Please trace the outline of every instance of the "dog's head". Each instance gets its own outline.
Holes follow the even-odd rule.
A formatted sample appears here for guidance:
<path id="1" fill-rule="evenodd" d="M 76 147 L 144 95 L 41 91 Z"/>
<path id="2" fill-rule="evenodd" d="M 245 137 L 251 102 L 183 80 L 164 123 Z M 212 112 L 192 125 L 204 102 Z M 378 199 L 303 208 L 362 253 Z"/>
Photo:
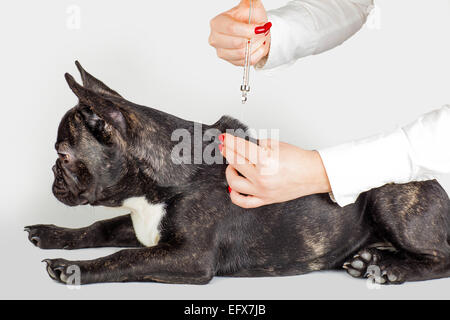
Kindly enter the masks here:
<path id="1" fill-rule="evenodd" d="M 188 162 L 183 162 L 177 148 L 179 141 L 173 137 L 177 129 L 188 135 L 183 144 L 183 152 L 196 158 L 194 143 L 210 151 L 217 149 L 214 154 L 222 158 L 218 151 L 218 145 L 213 138 L 228 128 L 240 128 L 241 124 L 235 120 L 225 117 L 212 126 L 206 126 L 201 130 L 214 129 L 214 134 L 195 135 L 195 122 L 184 120 L 158 110 L 138 105 L 127 100 L 87 72 L 76 62 L 82 78 L 82 85 L 78 84 L 70 74 L 65 75 L 69 86 L 78 98 L 78 104 L 66 113 L 60 123 L 55 147 L 58 157 L 53 168 L 54 175 L 53 192 L 57 199 L 70 206 L 85 204 L 111 206 L 120 206 L 128 197 L 145 196 L 151 201 L 157 202 L 190 183 L 192 176 L 198 172 L 198 167 Z M 219 166 L 219 177 L 225 167 Z"/>
<path id="2" fill-rule="evenodd" d="M 125 113 L 119 106 L 125 101 L 119 94 L 85 71 L 78 62 L 75 62 L 81 74 L 83 85 L 78 84 L 70 74 L 65 75 L 68 84 L 79 100 L 79 103 L 65 114 L 60 123 L 55 147 L 58 157 L 53 169 L 55 179 L 52 190 L 57 199 L 66 204 L 72 206 L 89 203 L 94 205 L 98 204 L 112 206 L 120 205 L 121 199 L 117 198 L 118 191 L 125 189 L 130 190 L 130 182 L 125 179 L 133 168 L 128 158 L 127 145 L 127 134 L 128 126 Z M 111 198 L 112 193 L 115 197 Z"/>

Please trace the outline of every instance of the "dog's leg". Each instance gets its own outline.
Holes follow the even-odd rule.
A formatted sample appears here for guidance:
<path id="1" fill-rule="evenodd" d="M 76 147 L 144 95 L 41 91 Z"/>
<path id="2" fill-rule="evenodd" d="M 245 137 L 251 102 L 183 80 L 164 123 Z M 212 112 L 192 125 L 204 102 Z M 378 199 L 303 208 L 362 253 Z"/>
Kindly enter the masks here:
<path id="1" fill-rule="evenodd" d="M 416 281 L 446 277 L 450 276 L 450 246 L 447 240 L 449 236 L 450 214 L 450 202 L 444 190 L 434 181 L 418 182 L 401 185 L 389 185 L 373 191 L 372 196 L 375 200 L 371 208 L 371 215 L 378 234 L 392 244 L 395 250 L 389 250 L 389 248 L 367 248 L 361 251 L 344 265 L 350 275 L 357 277 L 373 277 L 378 283 L 401 283 L 405 281 Z"/>
<path id="2" fill-rule="evenodd" d="M 73 249 L 103 247 L 138 247 L 142 246 L 136 238 L 133 227 L 130 214 L 96 222 L 87 227 L 76 229 L 65 228 L 52 225 L 36 225 L 24 227 L 28 232 L 28 237 L 31 242 L 38 247 L 44 249 Z"/>
<path id="3" fill-rule="evenodd" d="M 79 271 L 79 284 L 97 283 L 106 282 L 143 282 L 150 281 L 168 283 L 191 284 L 207 284 L 213 276 L 213 261 L 212 256 L 204 252 L 193 251 L 186 247 L 172 246 L 168 244 L 158 244 L 157 246 L 137 249 L 125 249 L 111 255 L 93 260 L 79 261 L 69 261 L 62 259 L 48 259 L 44 261 L 47 263 L 47 271 L 51 278 L 62 283 L 70 284 L 74 284 L 75 269 Z"/>

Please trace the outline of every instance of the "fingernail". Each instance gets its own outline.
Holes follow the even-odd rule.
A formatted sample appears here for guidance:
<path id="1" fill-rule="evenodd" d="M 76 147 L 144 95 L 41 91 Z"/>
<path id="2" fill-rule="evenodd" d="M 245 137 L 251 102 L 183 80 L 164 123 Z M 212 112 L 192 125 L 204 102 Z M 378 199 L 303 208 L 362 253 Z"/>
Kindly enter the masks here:
<path id="1" fill-rule="evenodd" d="M 224 134 L 220 134 L 222 135 L 218 135 L 220 136 L 218 137 L 221 142 L 224 142 L 224 138 L 225 138 Z"/>
<path id="2" fill-rule="evenodd" d="M 272 26 L 272 23 L 270 22 L 268 22 L 262 26 L 256 27 L 255 30 L 255 34 L 259 34 L 268 32 Z"/>
<path id="3" fill-rule="evenodd" d="M 223 146 L 222 144 L 219 144 L 219 151 L 222 152 Z"/>
<path id="4" fill-rule="evenodd" d="M 261 34 L 266 32 L 265 24 L 264 26 L 260 26 L 255 28 L 255 34 Z"/>
<path id="5" fill-rule="evenodd" d="M 266 41 L 264 41 L 263 44 L 264 46 L 266 43 Z"/>
<path id="6" fill-rule="evenodd" d="M 231 193 L 232 189 L 228 186 L 228 193 Z"/>

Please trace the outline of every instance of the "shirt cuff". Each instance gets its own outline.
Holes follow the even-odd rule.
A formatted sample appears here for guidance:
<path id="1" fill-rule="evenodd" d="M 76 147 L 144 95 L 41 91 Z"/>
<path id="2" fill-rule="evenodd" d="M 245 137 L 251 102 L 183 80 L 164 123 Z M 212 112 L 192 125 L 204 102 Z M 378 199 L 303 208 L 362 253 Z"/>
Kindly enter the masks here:
<path id="1" fill-rule="evenodd" d="M 318 150 L 324 164 L 330 183 L 333 195 L 337 203 L 342 207 L 355 202 L 360 193 L 392 182 L 401 183 L 406 183 L 412 179 L 413 170 L 411 160 L 409 156 L 409 142 L 402 128 L 386 135 L 379 135 L 353 142 L 348 143 L 333 147 Z"/>

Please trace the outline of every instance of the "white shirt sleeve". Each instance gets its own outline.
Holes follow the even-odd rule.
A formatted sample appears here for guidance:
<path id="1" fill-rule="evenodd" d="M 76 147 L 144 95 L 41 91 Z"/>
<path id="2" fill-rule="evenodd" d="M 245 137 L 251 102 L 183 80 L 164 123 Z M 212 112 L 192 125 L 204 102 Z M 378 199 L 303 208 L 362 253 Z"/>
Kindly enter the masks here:
<path id="1" fill-rule="evenodd" d="M 360 193 L 388 183 L 403 183 L 431 179 L 437 174 L 450 173 L 450 104 L 424 115 L 412 123 L 387 134 L 383 134 L 329 148 L 318 150 L 322 158 L 331 186 L 334 198 L 341 207 L 354 202 Z"/>
<path id="2" fill-rule="evenodd" d="M 368 15 L 373 5 L 373 0 L 295 0 L 290 2 L 285 6 L 275 10 L 268 11 L 268 19 L 272 22 L 270 51 L 267 57 L 263 59 L 257 64 L 256 68 L 263 69 L 268 69 L 292 62 L 302 57 L 320 53 L 335 47 L 341 44 L 359 30 L 365 22 Z"/>

